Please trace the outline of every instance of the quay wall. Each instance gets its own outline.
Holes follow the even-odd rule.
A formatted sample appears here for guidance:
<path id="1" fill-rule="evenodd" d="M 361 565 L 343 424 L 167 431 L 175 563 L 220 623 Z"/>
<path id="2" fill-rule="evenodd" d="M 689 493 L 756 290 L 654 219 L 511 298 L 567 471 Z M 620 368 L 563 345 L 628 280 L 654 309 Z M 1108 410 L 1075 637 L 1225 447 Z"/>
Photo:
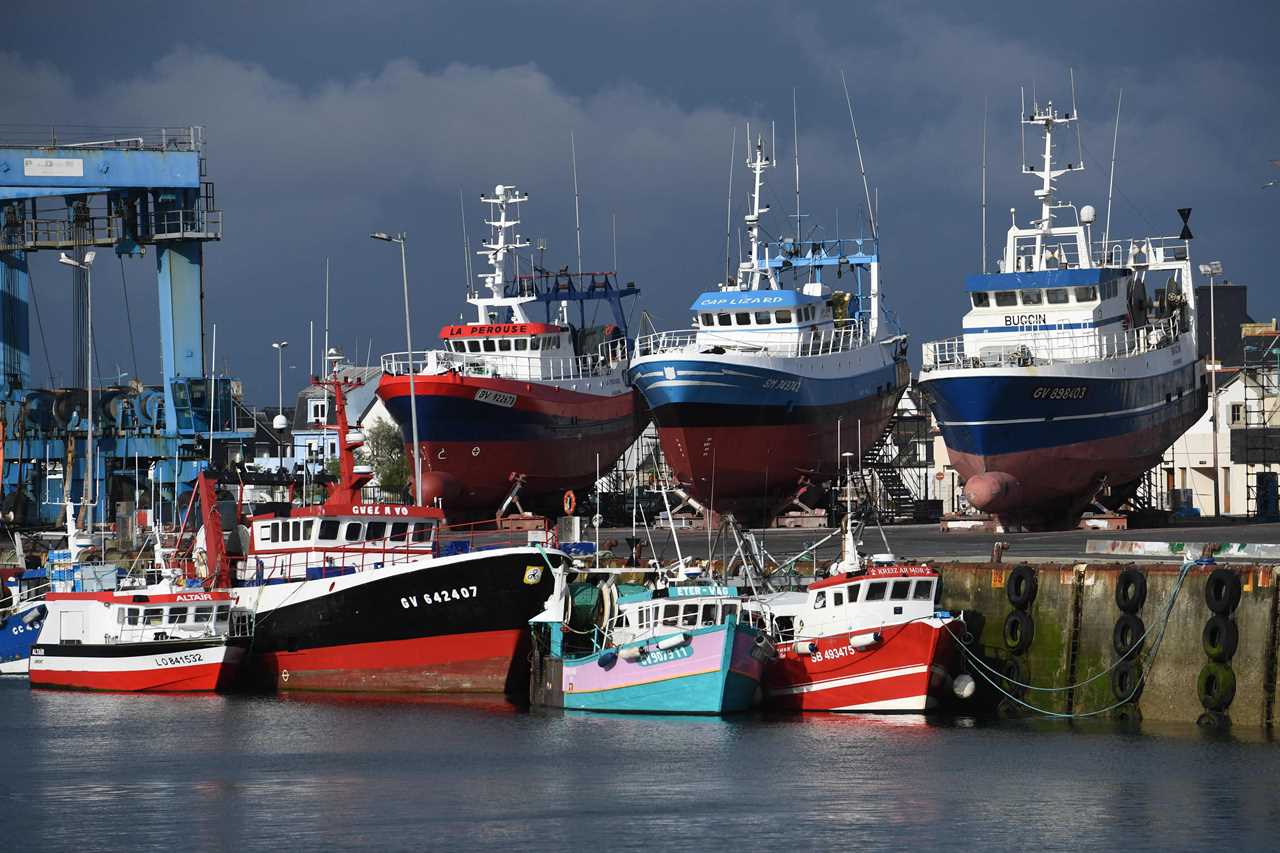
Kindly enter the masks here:
<path id="1" fill-rule="evenodd" d="M 1278 569 L 1262 565 L 1196 565 L 1185 573 L 1179 563 L 949 563 L 937 565 L 943 577 L 942 608 L 965 612 L 973 655 L 968 666 L 979 686 L 978 702 L 994 705 L 1001 714 L 1015 715 L 1034 713 L 1019 702 L 1053 713 L 1221 725 L 1270 726 L 1276 717 Z M 1145 582 L 1146 598 L 1127 616 L 1117 601 L 1117 586 L 1123 583 L 1128 591 Z M 1126 656 L 1118 651 L 1140 636 L 1141 647 Z M 1215 595 L 1222 615 L 1213 613 L 1205 590 Z M 1026 595 L 1029 585 L 1035 595 L 1016 606 L 1012 601 Z M 1018 683 L 1059 690 L 1025 689 Z M 1207 624 L 1216 617 L 1206 643 Z M 1230 634 L 1239 637 L 1231 651 Z M 1124 620 L 1127 634 L 1116 626 Z"/>

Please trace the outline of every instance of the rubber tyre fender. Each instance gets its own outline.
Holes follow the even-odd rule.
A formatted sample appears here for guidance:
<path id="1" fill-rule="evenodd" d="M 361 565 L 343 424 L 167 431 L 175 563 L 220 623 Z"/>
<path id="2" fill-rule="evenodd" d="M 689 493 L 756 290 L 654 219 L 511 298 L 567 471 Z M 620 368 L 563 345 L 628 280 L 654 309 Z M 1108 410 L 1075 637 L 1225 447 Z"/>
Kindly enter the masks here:
<path id="1" fill-rule="evenodd" d="M 1028 681 L 1026 668 L 1019 659 L 1011 657 L 1000 662 L 998 668 L 1005 681 L 1004 688 L 1010 694 L 1021 699 L 1025 695 L 1028 689 L 1024 686 Z M 1022 710 L 1021 706 L 1015 706 Z"/>
<path id="2" fill-rule="evenodd" d="M 1115 624 L 1113 632 L 1113 647 L 1117 656 L 1132 660 L 1141 652 L 1145 642 L 1146 626 L 1140 617 L 1132 613 L 1122 613 Z"/>
<path id="3" fill-rule="evenodd" d="M 1223 568 L 1213 570 L 1206 583 L 1204 593 L 1207 606 L 1213 613 L 1221 615 L 1230 615 L 1236 608 L 1240 602 L 1242 587 L 1239 575 L 1234 571 Z"/>
<path id="4" fill-rule="evenodd" d="M 1239 635 L 1238 627 L 1235 621 L 1224 615 L 1215 614 L 1206 622 L 1202 635 L 1202 643 L 1205 653 L 1211 661 L 1219 663 L 1228 663 L 1238 649 Z"/>
<path id="5" fill-rule="evenodd" d="M 1234 672 L 1229 665 L 1216 662 L 1206 662 L 1197 677 L 1197 691 L 1202 706 L 1209 711 L 1225 711 L 1234 698 L 1236 690 L 1236 680 Z"/>
<path id="6" fill-rule="evenodd" d="M 1123 612 L 1129 614 L 1136 614 L 1143 606 L 1147 597 L 1147 581 L 1146 576 L 1131 565 L 1119 573 L 1116 584 L 1115 597 L 1117 607 Z"/>
<path id="7" fill-rule="evenodd" d="M 1131 702 L 1136 701 L 1140 698 L 1145 684 L 1141 667 L 1137 661 L 1125 660 L 1112 669 L 1110 681 L 1113 694 L 1117 701 L 1124 702 Z"/>
<path id="8" fill-rule="evenodd" d="M 1006 648 L 1014 655 L 1022 654 L 1031 646 L 1034 636 L 1034 621 L 1024 610 L 1014 610 L 1009 613 L 1004 623 L 1003 630 L 1003 636 Z"/>
<path id="9" fill-rule="evenodd" d="M 1038 582 L 1036 574 L 1029 564 L 1020 564 L 1012 570 L 1005 584 L 1006 593 L 1009 603 L 1014 607 L 1020 610 L 1025 610 L 1035 600 L 1038 590 Z"/>

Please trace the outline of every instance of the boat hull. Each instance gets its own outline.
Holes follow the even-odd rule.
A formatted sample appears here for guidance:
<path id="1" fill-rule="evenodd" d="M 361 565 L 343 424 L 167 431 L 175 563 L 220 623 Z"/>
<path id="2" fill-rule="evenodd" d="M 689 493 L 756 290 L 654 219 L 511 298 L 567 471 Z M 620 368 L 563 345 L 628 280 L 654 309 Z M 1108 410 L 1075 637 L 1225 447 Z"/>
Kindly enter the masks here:
<path id="1" fill-rule="evenodd" d="M 1193 363 L 1131 379 L 1097 375 L 1093 372 L 1000 374 L 992 371 L 974 371 L 980 375 L 927 377 L 920 382 L 943 434 L 951 463 L 964 480 L 966 497 L 975 508 L 1028 527 L 1072 526 L 1104 486 L 1119 494 L 1159 462 L 1167 448 L 1203 415 L 1208 403 L 1199 365 Z"/>
<path id="2" fill-rule="evenodd" d="M 55 688 L 123 692 L 208 692 L 232 689 L 247 649 L 247 640 L 217 639 L 154 641 L 105 645 L 37 644 L 32 650 L 29 678 L 32 688 Z"/>
<path id="3" fill-rule="evenodd" d="M 518 497 L 525 510 L 553 513 L 561 506 L 565 490 L 583 489 L 595 482 L 597 470 L 607 471 L 644 428 L 639 401 L 620 372 L 607 379 L 583 380 L 574 387 L 502 379 L 462 376 L 456 373 L 414 376 L 424 501 L 439 499 L 450 516 L 493 516 L 510 492 L 515 474 L 525 478 Z M 413 456 L 409 377 L 384 375 L 378 392 L 406 439 L 406 453 Z"/>
<path id="4" fill-rule="evenodd" d="M 37 640 L 43 622 L 42 618 L 27 615 L 39 610 L 41 605 L 37 604 L 14 612 L 0 620 L 0 675 L 25 675 L 28 671 L 31 651 Z"/>
<path id="5" fill-rule="evenodd" d="M 541 610 L 553 586 L 542 555 L 530 548 L 510 548 L 439 558 L 331 577 L 233 589 L 233 600 L 255 611 L 255 636 L 247 673 L 253 686 L 264 689 L 444 693 L 474 692 L 524 694 L 528 677 L 527 621 Z"/>
<path id="6" fill-rule="evenodd" d="M 850 640 L 874 632 L 862 630 L 815 639 L 817 648 L 814 654 L 798 654 L 789 643 L 779 647 L 777 657 L 768 664 L 764 677 L 764 703 L 767 708 L 790 711 L 889 712 L 923 712 L 934 708 L 949 698 L 952 679 L 959 672 L 955 641 L 946 627 L 957 620 L 928 619 L 880 628 L 881 641 L 864 649 L 854 649 Z"/>
<path id="7" fill-rule="evenodd" d="M 906 363 L 886 356 L 863 372 L 833 378 L 801 375 L 782 364 L 764 366 L 708 360 L 649 358 L 633 365 L 632 378 L 651 410 L 666 460 L 679 480 L 698 500 L 749 518 L 768 516 L 781 500 L 795 494 L 806 480 L 822 483 L 835 477 L 840 453 L 870 447 L 886 429 L 910 376 Z"/>
<path id="8" fill-rule="evenodd" d="M 649 643 L 647 655 L 633 662 L 616 655 L 617 649 L 563 661 L 563 708 L 586 711 L 717 715 L 745 711 L 751 706 L 763 672 L 755 629 L 734 623 L 689 630 L 689 642 L 672 649 L 660 650 Z"/>

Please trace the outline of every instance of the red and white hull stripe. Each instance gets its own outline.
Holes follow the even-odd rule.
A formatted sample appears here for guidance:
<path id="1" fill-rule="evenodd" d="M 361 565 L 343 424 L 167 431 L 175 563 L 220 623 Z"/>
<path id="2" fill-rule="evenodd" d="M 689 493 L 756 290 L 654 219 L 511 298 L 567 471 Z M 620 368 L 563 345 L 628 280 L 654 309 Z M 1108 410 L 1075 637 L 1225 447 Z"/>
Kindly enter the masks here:
<path id="1" fill-rule="evenodd" d="M 199 645 L 186 641 L 174 644 L 162 641 L 101 646 L 37 645 L 33 650 L 30 667 L 30 686 L 128 692 L 206 692 L 231 688 L 246 651 L 245 644 L 215 640 Z"/>

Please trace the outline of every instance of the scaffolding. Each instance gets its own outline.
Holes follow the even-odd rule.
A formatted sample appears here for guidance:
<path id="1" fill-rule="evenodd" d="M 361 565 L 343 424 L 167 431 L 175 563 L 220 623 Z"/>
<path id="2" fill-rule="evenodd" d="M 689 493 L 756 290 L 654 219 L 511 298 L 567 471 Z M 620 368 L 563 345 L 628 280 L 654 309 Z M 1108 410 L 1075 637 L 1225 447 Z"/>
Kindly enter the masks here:
<path id="1" fill-rule="evenodd" d="M 1280 336 L 1273 321 L 1266 324 L 1246 324 L 1241 331 L 1244 342 L 1244 365 L 1242 371 L 1244 386 L 1243 411 L 1230 412 L 1231 436 L 1230 458 L 1232 463 L 1246 465 L 1247 513 L 1252 518 L 1275 517 L 1277 513 L 1276 500 L 1276 482 L 1280 472 Z"/>

